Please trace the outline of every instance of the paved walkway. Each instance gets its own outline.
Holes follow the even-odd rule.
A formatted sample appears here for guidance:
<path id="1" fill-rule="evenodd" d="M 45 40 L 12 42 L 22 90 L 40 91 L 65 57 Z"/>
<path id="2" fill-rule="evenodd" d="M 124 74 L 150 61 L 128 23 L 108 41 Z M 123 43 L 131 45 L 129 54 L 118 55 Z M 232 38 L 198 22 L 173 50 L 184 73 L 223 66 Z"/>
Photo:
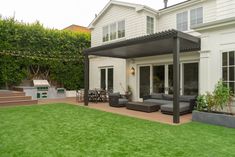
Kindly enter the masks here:
<path id="1" fill-rule="evenodd" d="M 109 103 L 90 103 L 88 107 L 89 108 L 95 109 L 107 112 L 109 112 L 122 115 L 138 118 L 153 121 L 167 124 L 176 125 L 172 123 L 173 119 L 173 116 L 169 115 L 162 114 L 161 112 L 156 112 L 148 113 L 130 110 L 129 110 L 125 108 L 117 108 L 111 107 L 107 104 Z M 39 100 L 39 104 L 58 103 L 67 103 L 77 105 L 83 105 L 83 103 L 82 102 L 78 103 L 75 98 L 67 98 L 63 99 L 55 99 Z M 192 116 L 191 114 L 187 114 L 180 117 L 180 124 L 191 122 Z"/>

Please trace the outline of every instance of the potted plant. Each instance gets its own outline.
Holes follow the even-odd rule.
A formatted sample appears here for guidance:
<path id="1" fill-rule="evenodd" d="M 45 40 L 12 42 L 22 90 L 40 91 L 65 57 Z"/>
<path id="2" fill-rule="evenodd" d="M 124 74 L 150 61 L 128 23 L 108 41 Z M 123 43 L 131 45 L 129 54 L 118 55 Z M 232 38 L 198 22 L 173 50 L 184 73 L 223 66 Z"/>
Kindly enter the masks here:
<path id="1" fill-rule="evenodd" d="M 212 124 L 229 127 L 235 128 L 235 117 L 232 113 L 231 106 L 232 99 L 232 95 L 231 91 L 228 87 L 224 85 L 222 81 L 219 81 L 216 86 L 214 91 L 211 93 L 207 92 L 207 93 L 203 95 L 199 95 L 197 99 L 197 105 L 196 109 L 193 113 L 192 117 L 193 121 L 203 122 L 205 123 Z"/>

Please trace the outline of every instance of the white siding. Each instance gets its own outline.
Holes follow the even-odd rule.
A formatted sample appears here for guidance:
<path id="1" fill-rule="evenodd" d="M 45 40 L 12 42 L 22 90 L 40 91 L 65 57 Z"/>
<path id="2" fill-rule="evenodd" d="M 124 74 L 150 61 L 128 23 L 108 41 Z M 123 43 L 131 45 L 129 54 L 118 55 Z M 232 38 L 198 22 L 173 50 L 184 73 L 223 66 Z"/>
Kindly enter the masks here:
<path id="1" fill-rule="evenodd" d="M 146 15 L 143 11 L 139 12 L 136 12 L 134 8 L 120 6 L 114 5 L 107 10 L 103 17 L 100 18 L 91 33 L 92 38 L 91 39 L 91 43 L 92 47 L 97 46 L 104 44 L 102 40 L 102 27 L 111 23 L 114 22 L 121 20 L 125 20 L 126 30 L 126 37 L 123 39 L 126 39 L 141 36 L 146 34 Z M 105 44 L 110 43 L 110 42 L 105 42 Z M 114 41 L 116 40 L 112 41 L 111 42 L 116 42 Z"/>
<path id="2" fill-rule="evenodd" d="M 187 7 L 173 11 L 172 12 L 160 15 L 160 16 L 159 20 L 157 24 L 158 24 L 158 29 L 157 31 L 159 32 L 170 29 L 176 29 L 176 15 L 179 13 L 186 11 L 188 11 L 188 25 L 190 28 L 190 10 L 195 8 L 202 7 L 203 7 L 203 21 L 204 23 L 214 21 L 216 20 L 216 0 L 207 0 L 209 1 L 204 1 L 206 2 L 196 4 L 189 7 Z"/>
<path id="3" fill-rule="evenodd" d="M 113 75 L 114 81 L 114 92 L 120 92 L 124 94 L 123 87 L 125 90 L 127 85 L 126 82 L 126 60 L 122 59 L 111 58 L 103 57 L 96 57 L 90 59 L 90 71 L 89 75 L 90 80 L 89 83 L 90 89 L 100 89 L 101 76 L 100 75 L 100 69 L 106 67 L 113 67 L 114 73 L 114 77 Z"/>
<path id="4" fill-rule="evenodd" d="M 217 0 L 217 20 L 223 19 L 226 18 L 235 17 L 235 1 L 233 0 Z"/>
<path id="5" fill-rule="evenodd" d="M 235 40 L 234 42 L 235 36 L 235 27 L 234 25 L 232 26 L 228 26 L 223 28 L 210 30 L 205 32 L 202 32 L 202 43 L 201 47 L 200 66 L 200 78 L 201 88 L 200 93 L 204 93 L 207 91 L 211 91 L 213 90 L 216 83 L 221 79 L 222 79 L 222 52 L 230 51 L 234 51 L 235 49 Z"/>

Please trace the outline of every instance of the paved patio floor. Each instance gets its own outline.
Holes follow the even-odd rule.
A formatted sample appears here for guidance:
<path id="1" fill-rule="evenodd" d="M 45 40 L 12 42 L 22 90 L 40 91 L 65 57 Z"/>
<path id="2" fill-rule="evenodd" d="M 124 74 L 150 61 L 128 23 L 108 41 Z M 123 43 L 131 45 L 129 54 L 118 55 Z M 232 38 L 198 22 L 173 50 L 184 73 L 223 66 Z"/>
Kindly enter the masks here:
<path id="1" fill-rule="evenodd" d="M 89 108 L 90 108 L 113 113 L 128 116 L 143 119 L 157 122 L 174 125 L 176 125 L 172 123 L 173 119 L 173 116 L 169 115 L 162 114 L 161 112 L 156 112 L 148 113 L 130 110 L 126 109 L 125 107 L 123 108 L 117 108 L 111 107 L 107 104 L 109 103 L 89 103 L 88 109 Z M 83 106 L 83 103 L 81 102 L 76 102 L 76 98 L 66 98 L 64 99 L 55 99 L 39 100 L 39 104 L 58 103 L 66 103 Z M 187 114 L 180 117 L 180 124 L 191 122 L 192 116 L 191 114 Z"/>

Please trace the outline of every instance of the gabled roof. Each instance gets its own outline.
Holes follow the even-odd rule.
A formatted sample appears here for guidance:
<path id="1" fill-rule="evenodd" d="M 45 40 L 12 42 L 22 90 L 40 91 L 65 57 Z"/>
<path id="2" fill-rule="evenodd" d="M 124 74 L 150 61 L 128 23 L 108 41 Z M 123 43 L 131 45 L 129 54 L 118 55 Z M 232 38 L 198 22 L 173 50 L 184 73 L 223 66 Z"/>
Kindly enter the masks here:
<path id="1" fill-rule="evenodd" d="M 67 30 L 76 32 L 85 33 L 90 33 L 91 31 L 86 27 L 81 26 L 73 24 L 69 26 L 63 29 L 63 30 Z"/>
<path id="2" fill-rule="evenodd" d="M 134 8 L 136 11 L 137 12 L 144 10 L 150 12 L 154 14 L 157 14 L 158 12 L 158 11 L 154 9 L 144 5 L 132 3 L 125 2 L 113 0 L 110 0 L 110 1 L 102 10 L 91 23 L 90 22 L 89 28 L 93 28 L 93 27 L 103 15 L 112 5 L 117 5 L 127 7 Z"/>

